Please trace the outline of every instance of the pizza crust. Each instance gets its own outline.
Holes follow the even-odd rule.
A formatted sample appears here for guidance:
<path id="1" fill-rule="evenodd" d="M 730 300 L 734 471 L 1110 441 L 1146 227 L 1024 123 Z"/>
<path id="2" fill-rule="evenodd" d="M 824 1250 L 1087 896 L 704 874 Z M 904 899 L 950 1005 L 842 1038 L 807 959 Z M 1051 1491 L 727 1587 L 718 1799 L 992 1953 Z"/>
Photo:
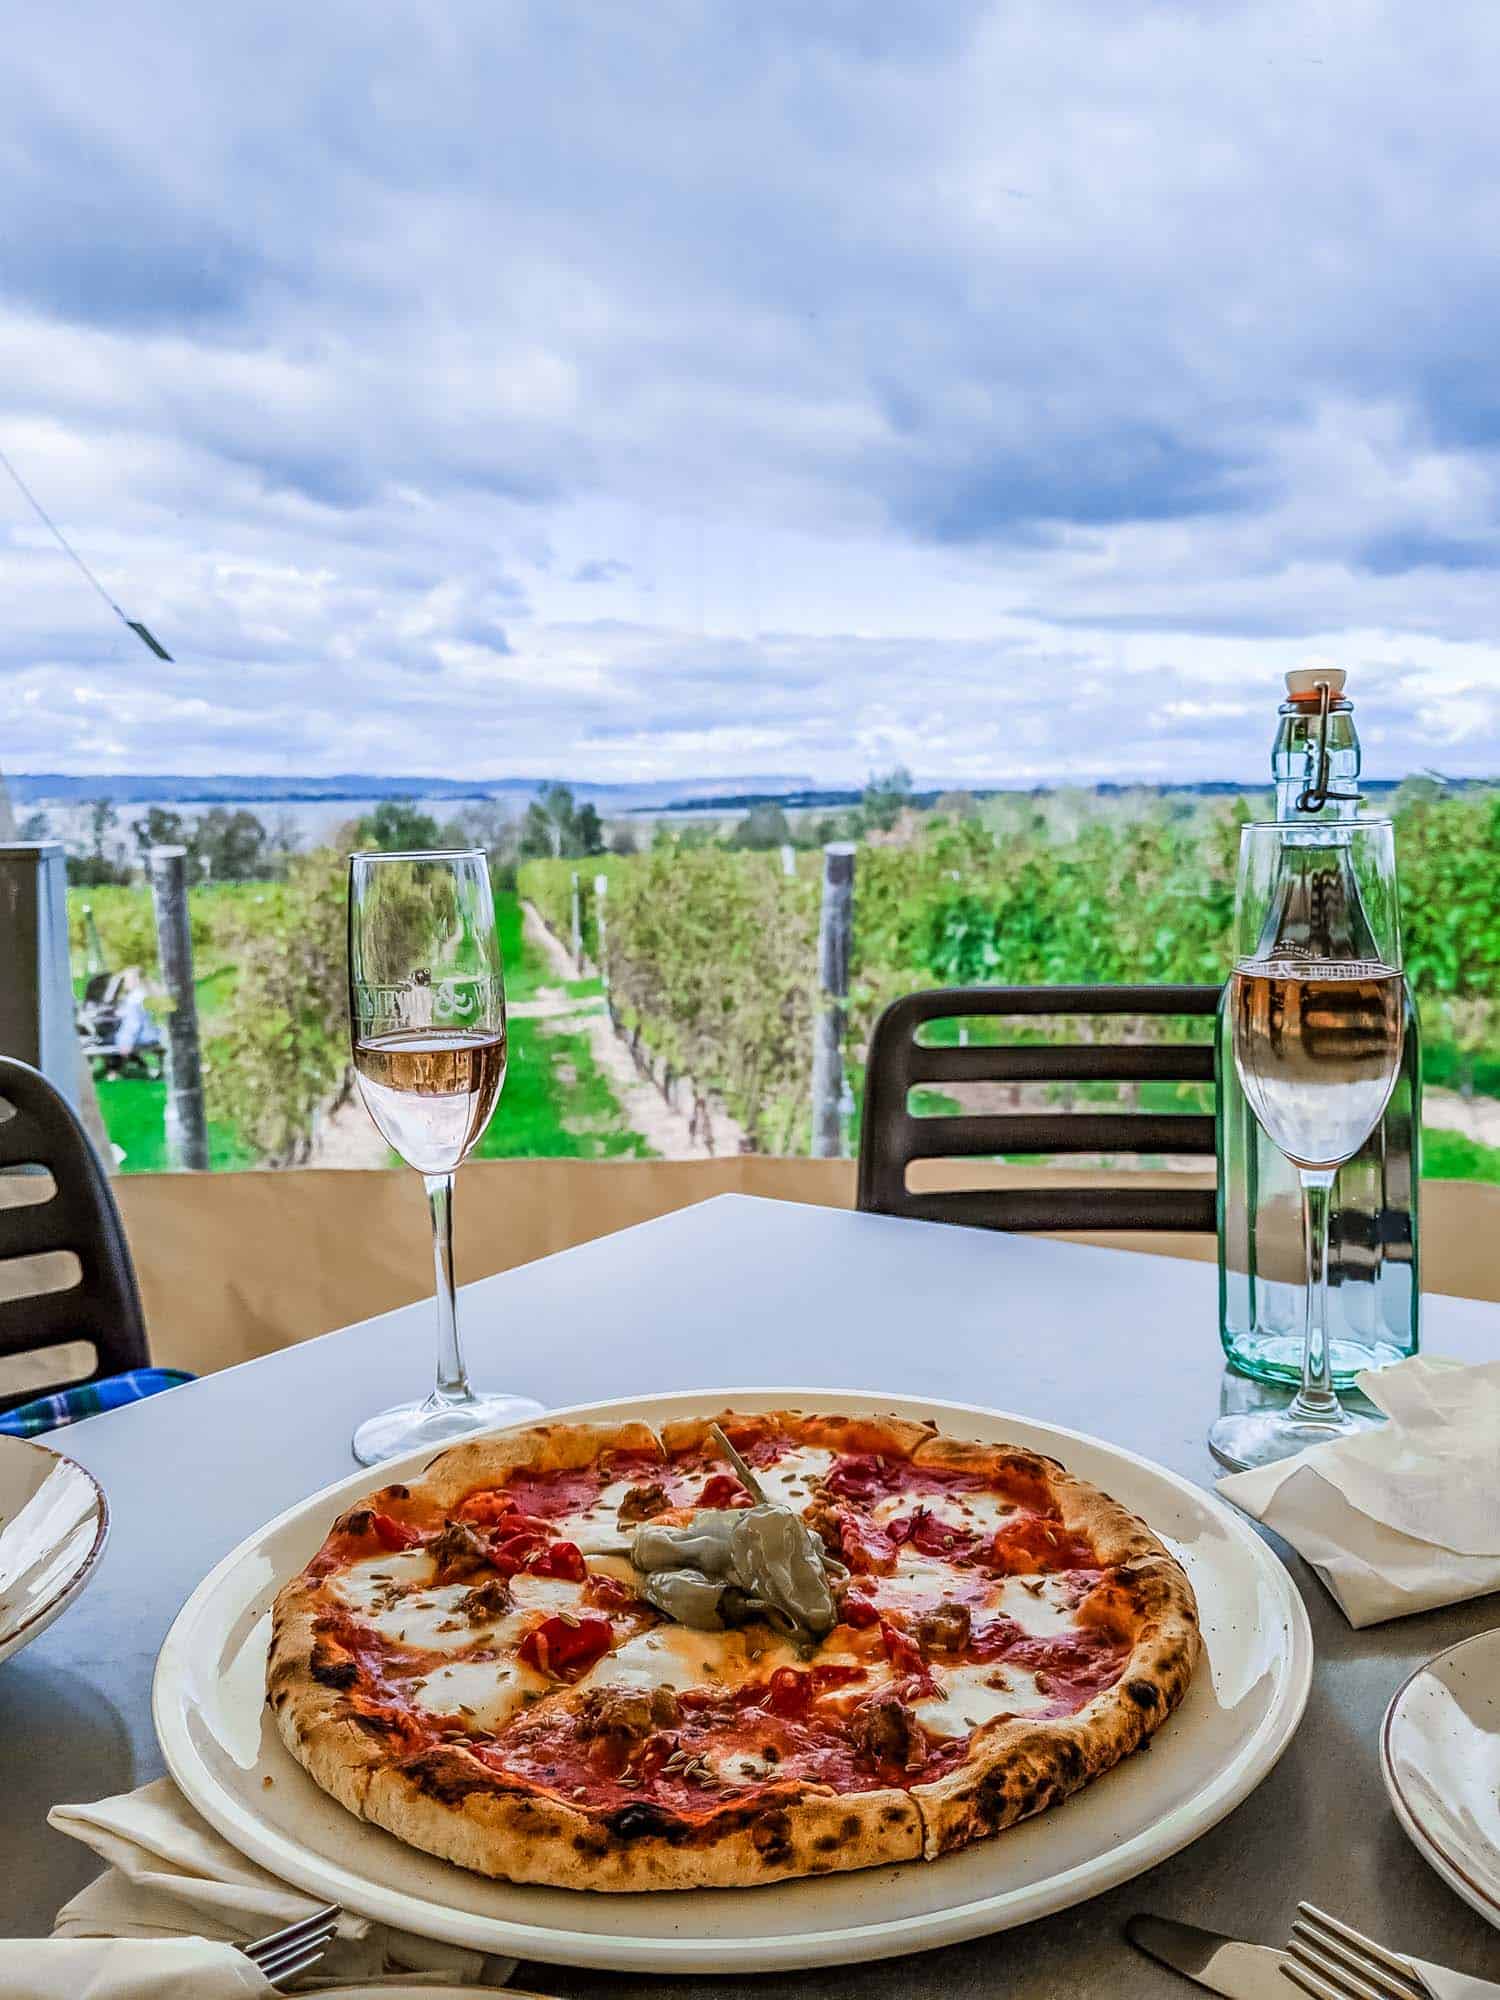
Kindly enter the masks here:
<path id="1" fill-rule="evenodd" d="M 643 1802 L 610 1814 L 589 1814 L 544 1794 L 496 1789 L 494 1776 L 463 1749 L 444 1747 L 378 1773 L 366 1792 L 361 1814 L 409 1843 L 492 1878 L 613 1893 L 745 1886 L 920 1858 L 924 1842 L 919 1811 L 910 1795 L 896 1788 L 831 1798 L 793 1785 L 761 1792 L 740 1806 L 728 1805 L 693 1822 Z"/>
<path id="2" fill-rule="evenodd" d="M 458 1741 L 410 1753 L 350 1699 L 338 1643 L 315 1629 L 330 1600 L 320 1576 L 305 1572 L 287 1584 L 277 1600 L 268 1668 L 268 1700 L 285 1745 L 319 1785 L 349 1809 L 410 1844 L 489 1877 L 608 1892 L 743 1886 L 937 1856 L 999 1832 L 1075 1792 L 1140 1746 L 1164 1721 L 1186 1693 L 1200 1650 L 1196 1606 L 1187 1576 L 1163 1543 L 1127 1509 L 1050 1460 L 1020 1447 L 956 1441 L 904 1419 L 728 1412 L 663 1426 L 553 1424 L 457 1446 L 437 1457 L 414 1487 L 387 1486 L 366 1505 L 396 1514 L 449 1515 L 473 1492 L 502 1487 L 515 1472 L 581 1471 L 607 1451 L 655 1459 L 713 1447 L 708 1428 L 718 1422 L 742 1445 L 770 1432 L 842 1453 L 887 1455 L 1002 1482 L 1007 1492 L 1045 1494 L 1069 1531 L 1086 1536 L 1110 1575 L 1079 1607 L 1079 1617 L 1130 1638 L 1131 1652 L 1121 1676 L 1074 1716 L 1043 1721 L 1018 1718 L 980 1725 L 961 1765 L 932 1783 L 836 1795 L 801 1783 L 773 1785 L 689 1819 L 644 1799 L 609 1813 L 587 1812 L 548 1794 L 503 1781 Z"/>

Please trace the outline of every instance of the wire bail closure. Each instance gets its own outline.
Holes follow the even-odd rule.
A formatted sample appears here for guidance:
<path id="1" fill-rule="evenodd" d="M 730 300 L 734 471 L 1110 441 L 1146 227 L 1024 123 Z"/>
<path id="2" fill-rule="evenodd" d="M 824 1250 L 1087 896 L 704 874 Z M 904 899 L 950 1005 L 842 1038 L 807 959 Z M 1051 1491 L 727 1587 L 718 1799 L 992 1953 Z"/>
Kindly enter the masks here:
<path id="1" fill-rule="evenodd" d="M 1333 691 L 1329 680 L 1320 680 L 1316 683 L 1319 702 L 1316 730 L 1316 758 L 1313 782 L 1301 792 L 1296 801 L 1296 811 L 1310 813 L 1321 813 L 1331 801 L 1358 804 L 1363 803 L 1363 795 L 1357 792 L 1332 791 L 1329 786 L 1330 764 L 1328 745 L 1328 725 Z"/>

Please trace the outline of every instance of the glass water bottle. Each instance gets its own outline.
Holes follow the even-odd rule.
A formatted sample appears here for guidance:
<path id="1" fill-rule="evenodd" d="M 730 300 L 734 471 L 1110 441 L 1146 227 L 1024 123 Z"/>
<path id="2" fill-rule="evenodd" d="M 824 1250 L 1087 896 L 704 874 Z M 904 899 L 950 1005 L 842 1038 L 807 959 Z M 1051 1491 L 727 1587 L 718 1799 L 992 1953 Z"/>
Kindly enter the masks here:
<path id="1" fill-rule="evenodd" d="M 1418 1219 L 1420 1120 L 1420 1039 L 1409 984 L 1405 989 L 1405 1038 L 1399 1076 L 1386 1113 L 1364 1147 L 1338 1171 L 1329 1208 L 1329 1342 L 1335 1383 L 1347 1388 L 1361 1370 L 1382 1367 L 1417 1352 L 1419 1341 Z M 1222 1342 L 1231 1366 L 1254 1377 L 1297 1383 L 1301 1376 L 1304 1271 L 1297 1173 L 1258 1127 L 1235 1072 L 1227 1010 L 1221 1006 L 1217 1034 L 1220 1313 Z M 1278 820 L 1357 817 L 1359 809 L 1360 747 L 1342 670 L 1309 669 L 1289 674 L 1272 757 Z"/>

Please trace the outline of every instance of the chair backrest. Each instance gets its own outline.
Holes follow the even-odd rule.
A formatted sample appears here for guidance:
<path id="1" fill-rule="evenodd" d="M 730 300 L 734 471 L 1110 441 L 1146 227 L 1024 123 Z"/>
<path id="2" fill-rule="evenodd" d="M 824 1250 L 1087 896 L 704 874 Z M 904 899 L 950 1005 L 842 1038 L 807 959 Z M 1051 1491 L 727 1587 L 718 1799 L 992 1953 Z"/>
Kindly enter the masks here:
<path id="1" fill-rule="evenodd" d="M 135 1275 L 119 1214 L 106 1176 L 86 1132 L 69 1105 L 41 1073 L 19 1060 L 0 1056 L 0 1170 L 0 1218 L 0 1356 L 29 1355 L 87 1340 L 96 1350 L 93 1370 L 64 1382 L 43 1382 L 0 1397 L 0 1410 L 81 1380 L 90 1381 L 148 1363 L 149 1349 Z M 68 1252 L 78 1265 L 78 1278 L 61 1289 L 47 1289 L 47 1278 L 16 1282 L 24 1276 L 10 1261 Z M 46 1185 L 37 1168 L 51 1176 L 52 1192 L 37 1200 L 35 1190 Z"/>
<path id="2" fill-rule="evenodd" d="M 1194 1111 L 1014 1110 L 914 1116 L 908 1097 L 913 1089 L 999 1084 L 1214 1083 L 1213 1046 L 1179 1041 L 934 1045 L 917 1040 L 927 1023 L 971 1017 L 1213 1017 L 1221 989 L 1205 985 L 950 988 L 920 992 L 895 1000 L 877 1020 L 867 1060 L 857 1201 L 861 1210 L 1008 1230 L 1133 1230 L 1212 1231 L 1216 1226 L 1216 1195 L 1212 1189 L 1131 1186 L 1128 1170 L 1116 1186 L 1076 1188 L 997 1188 L 916 1191 L 908 1187 L 908 1167 L 918 1161 L 1028 1154 L 1160 1154 L 1215 1157 L 1216 1115 Z"/>

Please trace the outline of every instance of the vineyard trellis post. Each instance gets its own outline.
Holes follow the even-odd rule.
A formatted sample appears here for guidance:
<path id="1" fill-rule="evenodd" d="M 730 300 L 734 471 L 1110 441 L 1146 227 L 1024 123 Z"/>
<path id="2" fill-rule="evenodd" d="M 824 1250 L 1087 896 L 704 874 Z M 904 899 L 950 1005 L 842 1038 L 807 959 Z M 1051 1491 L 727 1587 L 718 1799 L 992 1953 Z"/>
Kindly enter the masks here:
<path id="1" fill-rule="evenodd" d="M 595 915 L 597 939 L 596 950 L 598 970 L 602 987 L 607 999 L 609 992 L 609 979 L 607 945 L 607 921 L 606 908 L 608 888 L 608 876 L 600 872 L 594 877 Z"/>
<path id="2" fill-rule="evenodd" d="M 844 1153 L 844 1074 L 843 1049 L 851 947 L 855 849 L 852 843 L 836 842 L 825 846 L 819 937 L 819 996 L 815 1015 L 812 1075 L 812 1156 L 835 1159 Z"/>
<path id="3" fill-rule="evenodd" d="M 148 860 L 162 976 L 172 1007 L 168 1025 L 166 1133 L 168 1152 L 174 1166 L 204 1172 L 209 1166 L 204 1095 L 186 879 L 186 848 L 180 845 L 152 846 Z"/>
<path id="4" fill-rule="evenodd" d="M 571 874 L 571 948 L 576 970 L 582 974 L 584 961 L 581 912 L 581 892 L 579 871 L 575 870 Z"/>
<path id="5" fill-rule="evenodd" d="M 780 847 L 780 857 L 783 876 L 789 879 L 796 878 L 796 851 L 793 845 L 786 843 Z"/>

